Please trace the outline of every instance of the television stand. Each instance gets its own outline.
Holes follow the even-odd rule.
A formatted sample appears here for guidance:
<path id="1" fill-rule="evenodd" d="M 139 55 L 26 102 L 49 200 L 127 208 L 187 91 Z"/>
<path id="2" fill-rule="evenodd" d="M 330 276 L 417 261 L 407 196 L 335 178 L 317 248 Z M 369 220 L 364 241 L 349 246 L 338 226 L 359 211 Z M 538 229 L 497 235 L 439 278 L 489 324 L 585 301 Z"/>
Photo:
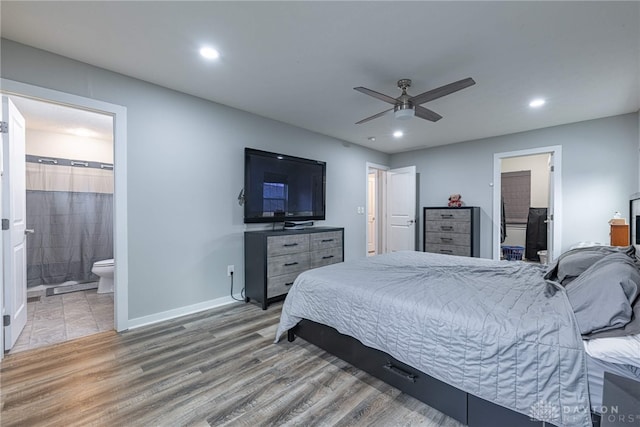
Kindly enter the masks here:
<path id="1" fill-rule="evenodd" d="M 330 227 L 314 227 L 306 230 L 267 230 L 245 231 L 244 235 L 245 273 L 245 302 L 252 300 L 260 304 L 262 309 L 266 309 L 269 303 L 284 299 L 290 288 L 299 274 L 306 270 L 340 262 L 344 260 L 344 228 Z"/>

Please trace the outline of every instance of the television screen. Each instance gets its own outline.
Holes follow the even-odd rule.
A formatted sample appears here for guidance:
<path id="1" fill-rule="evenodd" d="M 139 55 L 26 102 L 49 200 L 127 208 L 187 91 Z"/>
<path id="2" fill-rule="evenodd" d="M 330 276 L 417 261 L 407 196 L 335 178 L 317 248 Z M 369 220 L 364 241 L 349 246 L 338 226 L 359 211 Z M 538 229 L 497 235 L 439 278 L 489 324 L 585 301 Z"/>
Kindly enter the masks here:
<path id="1" fill-rule="evenodd" d="M 249 148 L 245 148 L 245 184 L 244 223 L 325 220 L 325 194 L 326 166 L 325 162 L 272 153 Z"/>

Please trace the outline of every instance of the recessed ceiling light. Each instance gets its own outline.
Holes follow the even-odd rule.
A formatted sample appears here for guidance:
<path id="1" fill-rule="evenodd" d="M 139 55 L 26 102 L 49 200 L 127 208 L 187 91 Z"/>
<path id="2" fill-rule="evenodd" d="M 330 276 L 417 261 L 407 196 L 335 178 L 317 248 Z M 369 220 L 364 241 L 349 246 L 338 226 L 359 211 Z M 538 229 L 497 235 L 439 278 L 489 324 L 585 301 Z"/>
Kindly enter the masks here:
<path id="1" fill-rule="evenodd" d="M 403 132 L 401 131 L 396 131 L 392 133 L 395 138 L 401 138 L 403 136 Z"/>
<path id="2" fill-rule="evenodd" d="M 373 142 L 377 139 L 373 136 L 371 136 L 367 138 L 370 142 Z"/>
<path id="3" fill-rule="evenodd" d="M 529 104 L 529 106 L 533 108 L 537 108 L 540 107 L 545 104 L 546 101 L 543 99 L 539 98 L 532 100 Z"/>
<path id="4" fill-rule="evenodd" d="M 204 58 L 212 60 L 219 58 L 220 54 L 219 53 L 216 49 L 209 47 L 203 47 L 200 49 L 200 53 Z"/>

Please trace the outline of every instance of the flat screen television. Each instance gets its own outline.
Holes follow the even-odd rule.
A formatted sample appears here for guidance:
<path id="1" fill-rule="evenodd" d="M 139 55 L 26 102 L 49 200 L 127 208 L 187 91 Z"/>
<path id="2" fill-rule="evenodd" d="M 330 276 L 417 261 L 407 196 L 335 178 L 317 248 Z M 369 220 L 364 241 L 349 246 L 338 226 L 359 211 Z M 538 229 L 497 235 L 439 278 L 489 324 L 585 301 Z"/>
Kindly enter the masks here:
<path id="1" fill-rule="evenodd" d="M 291 222 L 321 220 L 325 220 L 326 170 L 326 162 L 307 159 L 253 149 L 245 147 L 244 217 L 244 223 Z"/>

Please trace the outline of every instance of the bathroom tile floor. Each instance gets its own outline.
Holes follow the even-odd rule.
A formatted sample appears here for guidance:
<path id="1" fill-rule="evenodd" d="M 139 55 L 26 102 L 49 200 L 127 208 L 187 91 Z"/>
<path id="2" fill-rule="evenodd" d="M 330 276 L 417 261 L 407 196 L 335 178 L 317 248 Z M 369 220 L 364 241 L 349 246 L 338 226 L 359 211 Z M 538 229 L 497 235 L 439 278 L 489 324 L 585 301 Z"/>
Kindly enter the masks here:
<path id="1" fill-rule="evenodd" d="M 113 293 L 98 294 L 96 289 L 51 296 L 45 296 L 43 292 L 35 296 L 29 295 L 27 307 L 27 324 L 10 353 L 14 353 L 50 345 L 93 334 L 114 329 L 114 308 Z"/>

